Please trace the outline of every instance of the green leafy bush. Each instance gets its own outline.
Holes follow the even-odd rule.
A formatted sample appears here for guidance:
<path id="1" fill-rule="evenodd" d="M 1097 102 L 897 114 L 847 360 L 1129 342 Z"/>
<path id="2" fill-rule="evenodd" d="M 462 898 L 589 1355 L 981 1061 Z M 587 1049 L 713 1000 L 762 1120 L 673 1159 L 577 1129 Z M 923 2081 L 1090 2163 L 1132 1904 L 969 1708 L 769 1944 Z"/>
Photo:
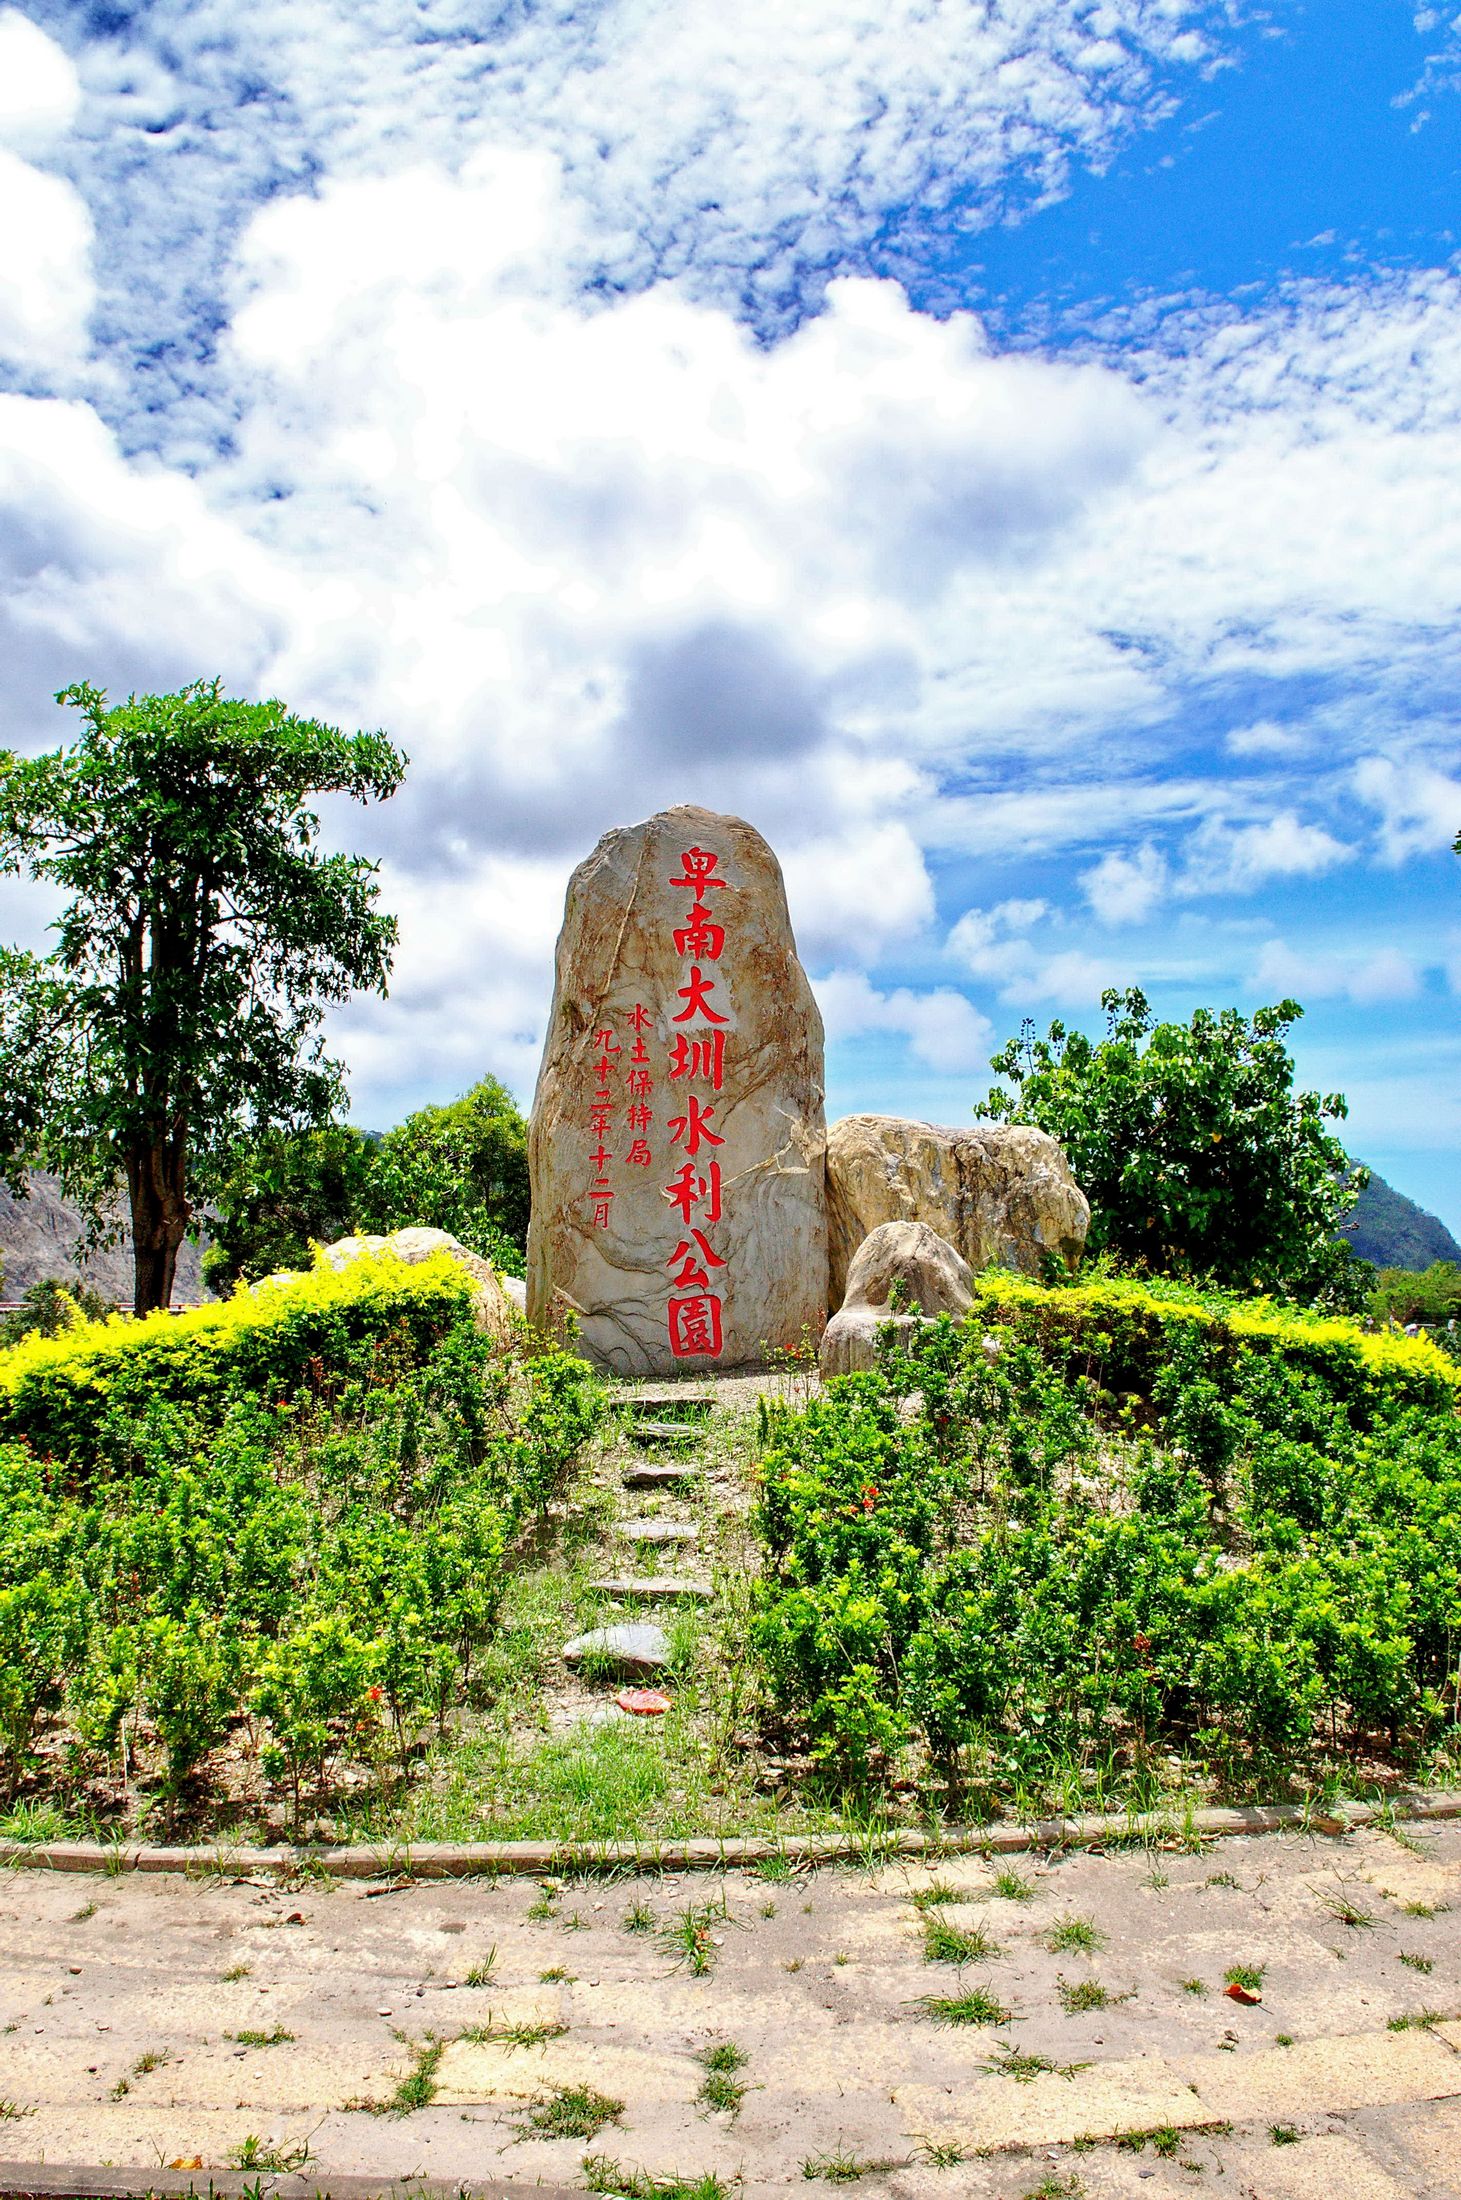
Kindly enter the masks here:
<path id="1" fill-rule="evenodd" d="M 890 1330 L 879 1372 L 839 1379 L 801 1412 L 771 1415 L 759 1517 L 769 1556 L 754 1623 L 778 1704 L 821 1762 L 860 1782 L 914 1740 L 952 1780 L 990 1762 L 1017 1778 L 1050 1766 L 1180 1747 L 1225 1762 L 1336 1746 L 1415 1752 L 1455 1728 L 1461 1616 L 1461 1437 L 1455 1365 L 1423 1340 L 1367 1335 L 1350 1323 L 1111 1279 L 1059 1290 L 989 1273 L 970 1322 L 929 1324 L 901 1348 Z"/>
<path id="2" fill-rule="evenodd" d="M 471 1697 L 515 1550 L 602 1414 L 602 1392 L 583 1363 L 558 1353 L 523 1359 L 475 1329 L 467 1284 L 449 1260 L 412 1266 L 370 1258 L 180 1317 L 93 1325 L 53 1341 L 30 1339 L 0 1361 L 0 1613 L 0 1766 L 12 1789 L 27 1779 L 83 1795 L 118 1777 L 142 1800 L 207 1811 L 210 1801 L 255 1790 L 260 1772 L 288 1793 L 295 1821 L 346 1770 L 367 1779 L 399 1778 L 426 1736 Z"/>

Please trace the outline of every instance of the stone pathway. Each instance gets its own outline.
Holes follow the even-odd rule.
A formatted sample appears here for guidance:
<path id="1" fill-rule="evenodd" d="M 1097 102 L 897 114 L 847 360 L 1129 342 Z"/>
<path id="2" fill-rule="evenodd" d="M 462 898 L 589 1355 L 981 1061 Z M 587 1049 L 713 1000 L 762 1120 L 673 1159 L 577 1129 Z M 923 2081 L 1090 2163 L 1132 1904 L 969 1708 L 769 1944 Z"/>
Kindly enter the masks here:
<path id="1" fill-rule="evenodd" d="M 1239 1839 L 1209 1850 L 1005 1860 L 904 1868 L 407 1886 L 70 1876 L 20 1869 L 0 1879 L 0 2155 L 33 2161 L 138 2165 L 308 2162 L 309 2172 L 577 2183 L 591 2155 L 661 2178 L 713 2172 L 753 2197 L 852 2182 L 871 2200 L 1102 2200 L 1211 2191 L 1251 2200 L 1459 2200 L 1461 2181 L 1461 1826 L 1447 1822 L 1405 1843 L 1383 1834 Z M 1224 1974 L 1262 1975 L 1258 2001 L 1230 1999 Z"/>

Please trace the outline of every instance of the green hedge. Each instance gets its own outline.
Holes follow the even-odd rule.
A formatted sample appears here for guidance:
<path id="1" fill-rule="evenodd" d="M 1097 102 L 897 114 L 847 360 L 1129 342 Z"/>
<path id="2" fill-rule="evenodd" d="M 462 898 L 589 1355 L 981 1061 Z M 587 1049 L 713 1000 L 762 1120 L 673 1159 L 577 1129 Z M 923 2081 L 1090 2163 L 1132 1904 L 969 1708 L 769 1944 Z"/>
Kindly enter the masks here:
<path id="1" fill-rule="evenodd" d="M 955 1786 L 976 1767 L 1017 1787 L 1112 1767 L 1136 1774 L 1174 1748 L 1229 1766 L 1276 1755 L 1292 1765 L 1325 1748 L 1407 1760 L 1456 1747 L 1461 1605 L 1461 1427 L 1454 1367 L 1423 1341 L 1364 1335 L 1354 1325 L 1101 1278 L 1060 1290 L 989 1274 L 968 1322 L 927 1324 L 901 1349 L 890 1329 L 880 1370 L 835 1381 L 802 1412 L 770 1411 L 759 1518 L 768 1553 L 754 1628 L 783 1718 L 838 1773 L 867 1781 L 921 1747 Z"/>
<path id="2" fill-rule="evenodd" d="M 385 1791 L 408 1776 L 424 1736 L 480 1691 L 501 1597 L 519 1549 L 604 1410 L 603 1392 L 584 1362 L 558 1351 L 527 1357 L 476 1330 L 470 1287 L 448 1257 L 409 1267 L 388 1256 L 366 1256 L 339 1273 L 324 1268 L 173 1319 L 86 1325 L 57 1340 L 31 1340 L 0 1359 L 0 1785 L 62 1799 L 77 1814 L 113 1807 L 118 1775 L 142 1819 L 156 1802 L 214 1824 L 221 1809 L 256 1823 L 261 1777 L 289 1795 L 296 1824 L 311 1803 L 325 1808 L 342 1772 Z"/>
<path id="3" fill-rule="evenodd" d="M 1216 1360 L 1231 1360 L 1240 1352 L 1271 1354 L 1311 1371 L 1336 1396 L 1355 1403 L 1383 1398 L 1441 1411 L 1461 1397 L 1461 1368 L 1427 1337 L 1410 1338 L 1392 1331 L 1368 1332 L 1345 1318 L 1307 1313 L 1266 1298 L 1244 1300 L 1219 1292 L 1199 1293 L 1186 1286 L 1098 1276 L 1069 1286 L 1046 1287 L 1001 1270 L 988 1270 L 976 1278 L 976 1315 L 982 1309 L 990 1322 L 1046 1347 L 1062 1336 L 1088 1356 L 1108 1389 L 1146 1395 L 1181 1337 L 1189 1337 Z"/>
<path id="4" fill-rule="evenodd" d="M 447 1253 L 411 1266 L 388 1254 L 364 1256 L 338 1271 L 322 1264 L 307 1274 L 241 1287 L 231 1298 L 178 1313 L 84 1322 L 56 1337 L 32 1336 L 0 1354 L 0 1436 L 24 1440 L 36 1453 L 86 1463 L 93 1457 L 107 1416 L 142 1411 L 151 1403 L 168 1403 L 215 1422 L 241 1397 L 273 1407 L 382 1371 L 420 1365 L 448 1332 L 471 1312 L 471 1284 Z"/>

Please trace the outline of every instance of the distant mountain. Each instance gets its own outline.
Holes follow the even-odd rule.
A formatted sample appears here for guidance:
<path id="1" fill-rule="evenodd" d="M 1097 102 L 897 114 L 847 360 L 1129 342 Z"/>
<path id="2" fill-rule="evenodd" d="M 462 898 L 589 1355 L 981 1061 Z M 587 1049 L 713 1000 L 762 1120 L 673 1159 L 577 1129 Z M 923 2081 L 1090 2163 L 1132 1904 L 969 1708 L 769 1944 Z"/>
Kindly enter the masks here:
<path id="1" fill-rule="evenodd" d="M 129 1241 L 93 1253 L 79 1266 L 74 1251 L 81 1227 L 79 1211 L 62 1197 L 56 1178 L 38 1171 L 32 1178 L 29 1196 L 19 1201 L 0 1185 L 0 1300 L 17 1302 L 32 1284 L 52 1278 L 71 1281 L 81 1277 L 104 1298 L 129 1308 L 133 1301 L 133 1266 Z M 173 1301 L 176 1306 L 200 1303 L 205 1295 L 201 1275 L 201 1245 L 185 1241 L 179 1253 Z"/>
<path id="2" fill-rule="evenodd" d="M 1377 1174 L 1372 1174 L 1371 1181 L 1340 1230 L 1361 1257 L 1377 1266 L 1420 1272 L 1438 1260 L 1461 1263 L 1461 1245 L 1439 1219 L 1400 1193 Z"/>

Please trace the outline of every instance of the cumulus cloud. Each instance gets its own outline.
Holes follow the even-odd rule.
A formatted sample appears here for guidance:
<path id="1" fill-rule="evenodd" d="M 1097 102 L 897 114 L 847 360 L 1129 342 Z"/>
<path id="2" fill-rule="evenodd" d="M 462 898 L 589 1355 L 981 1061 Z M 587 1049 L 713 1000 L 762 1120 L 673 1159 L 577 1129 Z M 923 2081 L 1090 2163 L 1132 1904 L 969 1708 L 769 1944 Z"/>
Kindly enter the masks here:
<path id="1" fill-rule="evenodd" d="M 0 142 L 20 152 L 43 152 L 73 124 L 80 101 L 80 84 L 75 67 L 61 46 L 16 7 L 0 7 Z"/>
<path id="2" fill-rule="evenodd" d="M 825 1022 L 829 1042 L 834 1044 L 874 1034 L 891 1034 L 904 1038 L 914 1059 L 928 1069 L 960 1074 L 987 1066 L 994 1034 L 992 1025 L 964 994 L 946 986 L 924 991 L 901 987 L 882 993 L 859 971 L 836 970 L 814 981 L 814 991 Z"/>
<path id="3" fill-rule="evenodd" d="M 1377 814 L 1380 851 L 1387 862 L 1399 863 L 1415 855 L 1431 854 L 1451 846 L 1461 828 L 1461 781 L 1412 756 L 1403 762 L 1388 757 L 1368 757 L 1355 768 L 1354 784 L 1362 802 Z"/>
<path id="4" fill-rule="evenodd" d="M 1101 923 L 1113 927 L 1141 923 L 1151 914 L 1168 890 L 1168 870 L 1164 856 L 1148 841 L 1131 856 L 1114 851 L 1081 876 L 1081 884 L 1090 908 Z"/>
<path id="5" fill-rule="evenodd" d="M 1215 52 L 1231 21 L 1227 0 L 1108 0 L 1075 12 L 1065 0 L 1003 0 L 996 9 L 889 0 L 874 10 L 843 1 L 608 0 L 596 7 L 465 10 L 454 0 L 229 0 L 158 0 L 95 36 L 83 55 L 92 116 L 79 174 L 105 227 L 111 315 L 122 340 L 145 354 L 160 315 L 179 327 L 177 355 L 153 366 L 171 379 L 175 410 L 208 378 L 208 327 L 242 206 L 309 184 L 321 173 L 386 176 L 420 163 L 457 164 L 492 146 L 550 155 L 577 213 L 559 247 L 585 285 L 624 292 L 670 278 L 743 312 L 765 333 L 795 324 L 830 269 L 863 263 L 867 247 L 910 205 L 976 225 L 1059 192 L 1073 160 L 1103 162 L 1128 132 L 1164 112 Z M 917 253 L 918 226 L 899 222 L 899 250 Z"/>
<path id="6" fill-rule="evenodd" d="M 1252 990 L 1273 998 L 1292 997 L 1304 1002 L 1330 998 L 1346 998 L 1358 1004 L 1375 1006 L 1413 997 L 1420 990 L 1420 975 L 1414 962 L 1399 950 L 1390 948 L 1328 952 L 1295 949 L 1281 939 L 1267 941 L 1260 951 L 1251 979 Z"/>
<path id="7" fill-rule="evenodd" d="M 1247 893 L 1276 878 L 1317 876 L 1351 859 L 1355 851 L 1318 826 L 1302 821 L 1293 810 L 1282 810 L 1262 822 L 1233 827 L 1220 817 L 1208 820 L 1188 839 L 1180 888 L 1184 894 Z"/>
<path id="8" fill-rule="evenodd" d="M 0 362 L 22 376 L 63 375 L 78 365 L 86 353 L 88 321 L 96 299 L 91 260 L 93 228 L 86 202 L 72 184 L 22 156 L 48 151 L 74 118 L 80 96 L 76 72 L 63 50 L 16 8 L 0 9 L 0 289 Z"/>

